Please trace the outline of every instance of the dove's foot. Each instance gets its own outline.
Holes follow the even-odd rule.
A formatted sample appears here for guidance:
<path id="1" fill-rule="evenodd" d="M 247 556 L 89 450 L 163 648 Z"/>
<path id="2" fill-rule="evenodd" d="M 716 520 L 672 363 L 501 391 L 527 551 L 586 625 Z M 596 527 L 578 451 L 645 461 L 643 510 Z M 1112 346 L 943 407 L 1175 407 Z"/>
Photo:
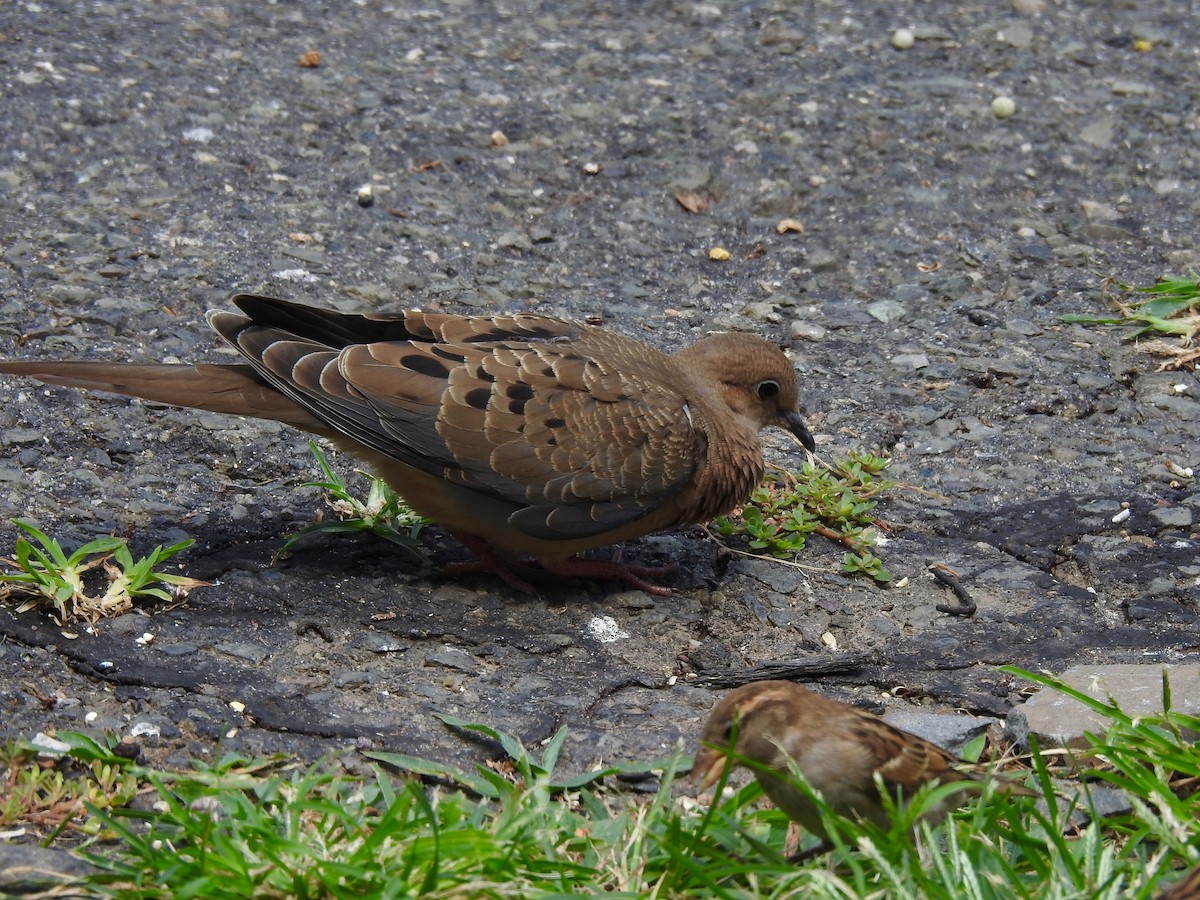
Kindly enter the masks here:
<path id="1" fill-rule="evenodd" d="M 576 557 L 546 562 L 515 560 L 499 555 L 486 540 L 474 536 L 452 532 L 454 536 L 478 557 L 475 561 L 452 563 L 444 567 L 448 574 L 487 572 L 497 575 L 511 587 L 523 593 L 536 593 L 532 582 L 549 580 L 562 577 L 581 577 L 619 581 L 629 586 L 657 596 L 670 596 L 672 592 L 671 588 L 656 584 L 651 580 L 669 576 L 678 570 L 678 564 L 655 567 L 632 565 L 621 562 L 618 551 L 610 561 Z"/>
<path id="2" fill-rule="evenodd" d="M 650 579 L 665 577 L 677 571 L 678 565 L 674 564 L 658 567 L 650 567 L 625 564 L 618 559 L 604 560 L 576 557 L 541 564 L 546 572 L 557 576 L 570 577 L 585 577 L 620 581 L 631 587 L 658 596 L 670 596 L 672 592 L 671 588 L 653 583 Z"/>

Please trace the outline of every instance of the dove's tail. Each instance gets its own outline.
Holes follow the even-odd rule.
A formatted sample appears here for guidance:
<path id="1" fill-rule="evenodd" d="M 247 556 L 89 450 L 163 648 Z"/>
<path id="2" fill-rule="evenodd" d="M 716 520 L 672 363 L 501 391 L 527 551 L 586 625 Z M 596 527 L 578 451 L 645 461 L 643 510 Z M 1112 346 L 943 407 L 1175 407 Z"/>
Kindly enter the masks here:
<path id="1" fill-rule="evenodd" d="M 308 410 L 262 380 L 250 365 L 174 364 L 150 364 L 78 361 L 0 361 L 0 374 L 28 376 L 49 384 L 122 394 L 169 405 L 279 421 L 318 434 L 331 434 L 332 430 Z"/>

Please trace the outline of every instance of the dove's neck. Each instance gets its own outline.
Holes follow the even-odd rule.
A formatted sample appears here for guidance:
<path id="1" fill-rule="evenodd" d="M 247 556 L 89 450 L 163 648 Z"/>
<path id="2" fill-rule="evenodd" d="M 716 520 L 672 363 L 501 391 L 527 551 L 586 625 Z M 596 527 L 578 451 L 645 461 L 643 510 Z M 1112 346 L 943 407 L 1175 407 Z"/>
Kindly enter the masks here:
<path id="1" fill-rule="evenodd" d="M 746 501 L 763 480 L 765 467 L 756 429 L 746 418 L 722 409 L 715 416 L 706 405 L 693 403 L 691 416 L 695 426 L 704 436 L 707 444 L 704 463 L 695 479 L 696 494 L 704 510 L 704 518 L 713 518 L 727 513 Z"/>

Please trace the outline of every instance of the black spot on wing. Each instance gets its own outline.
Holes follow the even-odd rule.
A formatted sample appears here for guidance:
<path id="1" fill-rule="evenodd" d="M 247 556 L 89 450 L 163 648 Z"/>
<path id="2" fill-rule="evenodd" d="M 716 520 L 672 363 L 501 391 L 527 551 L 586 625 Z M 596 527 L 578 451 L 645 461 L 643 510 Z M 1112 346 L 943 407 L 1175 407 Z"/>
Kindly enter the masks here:
<path id="1" fill-rule="evenodd" d="M 514 414 L 520 415 L 524 413 L 525 405 L 533 396 L 533 390 L 529 385 L 520 383 L 509 385 L 506 391 L 506 395 L 509 399 L 508 406 L 509 411 Z"/>
<path id="2" fill-rule="evenodd" d="M 401 365 L 413 372 L 435 378 L 446 378 L 448 374 L 446 366 L 438 361 L 422 354 L 410 354 L 402 357 L 400 361 Z"/>
<path id="3" fill-rule="evenodd" d="M 482 410 L 487 409 L 490 396 L 490 390 L 486 388 L 476 388 L 467 392 L 465 396 L 466 401 L 471 407 Z"/>

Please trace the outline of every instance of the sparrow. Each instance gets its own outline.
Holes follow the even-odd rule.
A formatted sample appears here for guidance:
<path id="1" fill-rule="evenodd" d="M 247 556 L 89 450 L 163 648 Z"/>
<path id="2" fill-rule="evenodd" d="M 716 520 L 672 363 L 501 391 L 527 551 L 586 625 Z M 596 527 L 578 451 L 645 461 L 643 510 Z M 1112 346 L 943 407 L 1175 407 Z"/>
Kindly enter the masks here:
<path id="1" fill-rule="evenodd" d="M 1179 880 L 1166 888 L 1156 896 L 1155 900 L 1200 900 L 1200 865 L 1192 869 Z"/>
<path id="2" fill-rule="evenodd" d="M 813 800 L 796 786 L 790 768 L 793 763 L 830 808 L 841 816 L 869 821 L 886 830 L 891 822 L 874 779 L 877 773 L 890 793 L 910 797 L 925 784 L 964 782 L 964 788 L 927 810 L 921 817 L 935 823 L 968 798 L 987 777 L 959 768 L 968 764 L 929 741 L 893 727 L 877 715 L 820 695 L 791 682 L 770 679 L 736 688 L 717 703 L 706 722 L 691 774 L 704 791 L 720 778 L 729 752 L 765 767 L 753 770 L 766 795 L 789 817 L 826 842 L 818 851 L 828 849 L 828 836 Z M 1005 788 L 1019 794 L 1036 795 L 1032 790 L 1005 783 Z"/>
<path id="3" fill-rule="evenodd" d="M 344 314 L 263 296 L 240 294 L 230 300 L 241 311 L 210 310 L 207 322 L 244 360 L 236 364 L 149 364 L 91 361 L 0 361 L 0 373 L 33 377 L 46 383 L 124 394 L 170 405 L 275 420 L 324 437 L 363 460 L 417 512 L 439 523 L 475 553 L 479 561 L 458 566 L 457 571 L 492 570 L 518 589 L 530 590 L 527 578 L 545 574 L 615 579 L 662 596 L 671 591 L 646 580 L 665 571 L 577 556 L 583 551 L 714 518 L 745 502 L 766 469 L 757 433 L 769 425 L 787 430 L 810 452 L 816 445 L 799 411 L 799 381 L 793 365 L 779 348 L 757 335 L 715 333 L 671 354 L 605 328 L 533 314 L 470 316 L 422 312 Z"/>

